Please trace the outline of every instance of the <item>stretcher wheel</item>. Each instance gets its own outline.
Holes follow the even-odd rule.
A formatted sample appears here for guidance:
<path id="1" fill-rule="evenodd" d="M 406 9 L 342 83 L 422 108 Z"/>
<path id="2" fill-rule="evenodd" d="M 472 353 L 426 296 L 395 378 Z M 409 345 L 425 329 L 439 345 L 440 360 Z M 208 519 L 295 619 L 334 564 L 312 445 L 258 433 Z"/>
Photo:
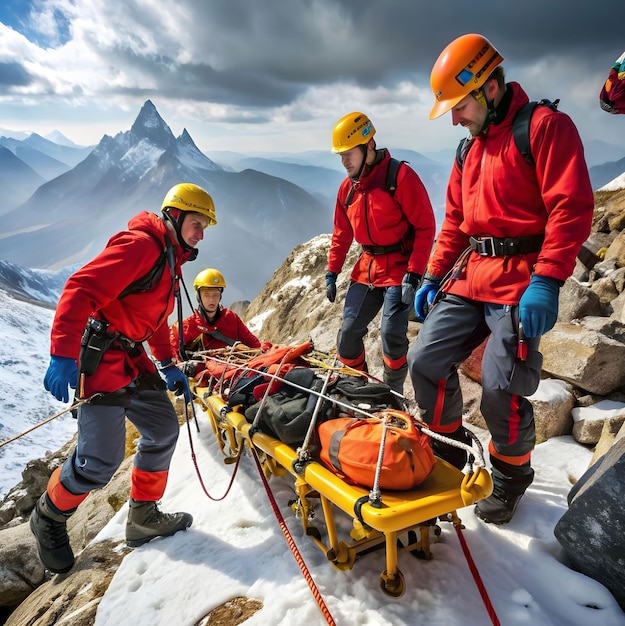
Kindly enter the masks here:
<path id="1" fill-rule="evenodd" d="M 386 570 L 380 575 L 380 589 L 388 596 L 394 598 L 399 598 L 405 593 L 405 580 L 401 571 L 397 569 L 395 576 L 391 577 L 387 576 Z"/>

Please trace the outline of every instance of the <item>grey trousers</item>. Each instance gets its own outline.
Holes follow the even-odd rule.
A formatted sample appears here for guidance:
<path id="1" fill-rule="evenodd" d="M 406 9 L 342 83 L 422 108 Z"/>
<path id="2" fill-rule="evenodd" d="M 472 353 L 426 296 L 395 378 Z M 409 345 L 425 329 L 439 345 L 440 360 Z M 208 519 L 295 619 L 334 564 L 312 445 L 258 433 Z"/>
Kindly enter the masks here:
<path id="1" fill-rule="evenodd" d="M 457 369 L 459 365 L 488 337 L 482 361 L 482 396 L 480 408 L 492 437 L 490 448 L 491 456 L 511 465 L 519 465 L 528 462 L 535 443 L 535 427 L 531 403 L 524 397 L 535 393 L 540 379 L 542 356 L 538 350 L 540 338 L 525 339 L 526 355 L 524 361 L 519 355 L 518 307 L 474 301 L 447 294 L 430 311 L 416 340 L 408 352 L 408 365 L 417 403 L 424 412 L 423 418 L 436 432 L 451 433 L 462 425 L 463 402 Z"/>
<path id="2" fill-rule="evenodd" d="M 135 425 L 141 435 L 134 459 L 134 467 L 144 472 L 163 472 L 168 470 L 180 430 L 175 411 L 166 391 L 138 389 L 129 395 L 126 405 L 84 404 L 78 410 L 78 442 L 72 454 L 63 465 L 60 477 L 62 485 L 73 494 L 83 494 L 107 484 L 124 459 L 126 434 L 125 421 L 126 417 Z"/>

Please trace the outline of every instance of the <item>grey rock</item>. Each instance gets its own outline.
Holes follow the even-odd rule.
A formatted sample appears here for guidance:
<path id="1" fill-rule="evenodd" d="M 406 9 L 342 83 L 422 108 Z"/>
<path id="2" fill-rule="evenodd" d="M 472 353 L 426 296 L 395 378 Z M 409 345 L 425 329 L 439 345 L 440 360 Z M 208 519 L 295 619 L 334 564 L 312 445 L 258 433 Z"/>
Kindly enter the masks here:
<path id="1" fill-rule="evenodd" d="M 611 591 L 621 607 L 625 610 L 625 519 L 622 512 L 625 495 L 625 437 L 615 443 L 606 455 L 584 474 L 569 494 L 569 508 L 555 526 L 554 533 L 575 569 L 598 581 Z"/>

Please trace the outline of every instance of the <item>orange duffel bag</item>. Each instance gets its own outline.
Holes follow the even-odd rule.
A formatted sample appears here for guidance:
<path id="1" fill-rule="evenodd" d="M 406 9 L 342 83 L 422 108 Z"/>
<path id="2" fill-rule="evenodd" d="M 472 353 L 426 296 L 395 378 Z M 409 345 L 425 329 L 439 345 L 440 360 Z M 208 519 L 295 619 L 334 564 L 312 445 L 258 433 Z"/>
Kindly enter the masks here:
<path id="1" fill-rule="evenodd" d="M 321 447 L 320 458 L 325 465 L 343 477 L 348 482 L 371 488 L 374 484 L 385 420 L 387 420 L 385 443 L 379 482 L 379 488 L 389 490 L 409 490 L 415 488 L 428 477 L 435 465 L 435 460 L 428 437 L 420 432 L 409 415 L 398 411 L 387 412 L 374 414 L 381 418 L 341 418 L 331 419 L 320 424 L 318 430 Z"/>

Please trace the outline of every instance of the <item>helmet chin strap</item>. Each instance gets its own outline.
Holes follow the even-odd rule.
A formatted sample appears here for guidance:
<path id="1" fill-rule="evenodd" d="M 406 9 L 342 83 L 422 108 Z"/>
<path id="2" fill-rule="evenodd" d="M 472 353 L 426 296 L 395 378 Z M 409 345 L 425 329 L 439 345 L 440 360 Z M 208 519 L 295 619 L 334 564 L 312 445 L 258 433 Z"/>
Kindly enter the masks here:
<path id="1" fill-rule="evenodd" d="M 358 180 L 362 175 L 364 169 L 366 165 L 367 151 L 367 144 L 362 144 L 358 147 L 360 147 L 363 153 L 363 160 L 356 176 L 352 177 L 352 180 Z"/>
<path id="2" fill-rule="evenodd" d="M 481 134 L 487 130 L 491 123 L 495 121 L 497 117 L 497 113 L 493 98 L 493 100 L 488 100 L 485 93 L 483 87 L 480 87 L 475 94 L 475 98 L 477 99 L 479 103 L 487 109 L 487 114 L 483 125 L 478 134 Z"/>
<path id="3" fill-rule="evenodd" d="M 178 242 L 183 249 L 187 252 L 195 249 L 191 246 L 190 246 L 185 242 L 181 232 L 181 227 L 184 220 L 186 216 L 186 212 L 182 211 L 181 210 L 180 215 L 177 219 L 172 216 L 168 208 L 163 209 L 163 215 L 166 220 L 173 226 Z"/>

